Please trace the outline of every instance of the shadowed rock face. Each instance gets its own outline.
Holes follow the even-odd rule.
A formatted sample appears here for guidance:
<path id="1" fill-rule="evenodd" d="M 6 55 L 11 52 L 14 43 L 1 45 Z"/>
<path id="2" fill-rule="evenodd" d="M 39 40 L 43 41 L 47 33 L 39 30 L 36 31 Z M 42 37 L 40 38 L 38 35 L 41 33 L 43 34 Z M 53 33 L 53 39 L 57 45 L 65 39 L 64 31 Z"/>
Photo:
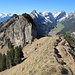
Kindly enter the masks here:
<path id="1" fill-rule="evenodd" d="M 54 13 L 48 12 L 43 12 L 37 13 L 36 10 L 33 10 L 30 15 L 33 19 L 36 25 L 37 29 L 37 33 L 38 37 L 42 37 L 46 36 L 49 32 L 52 32 L 50 31 L 56 27 L 58 22 L 61 22 L 59 21 L 63 19 L 62 18 L 66 16 L 66 12 L 65 11 L 61 11 L 53 14 Z"/>
<path id="2" fill-rule="evenodd" d="M 26 43 L 31 43 L 34 36 L 35 38 L 37 35 L 35 24 L 34 24 L 30 21 L 26 20 L 28 19 L 26 18 L 25 17 L 20 15 L 21 16 L 19 16 L 15 14 L 16 15 L 14 15 L 8 20 L 2 23 L 1 22 L 0 35 L 0 41 L 3 41 L 1 43 L 5 45 L 6 43 L 7 45 L 9 39 L 13 44 L 17 46 L 20 45 L 21 45 L 23 48 L 25 44 L 26 46 Z M 28 15 L 28 14 L 27 13 L 27 15 Z"/>
<path id="3" fill-rule="evenodd" d="M 34 11 L 32 11 L 30 15 L 33 19 L 35 23 L 37 28 L 37 32 L 38 38 L 46 36 L 50 31 L 52 29 L 53 29 L 56 24 L 55 20 L 52 13 L 50 12 L 46 12 L 40 13 L 42 12 L 38 13 L 37 13 L 35 9 Z"/>

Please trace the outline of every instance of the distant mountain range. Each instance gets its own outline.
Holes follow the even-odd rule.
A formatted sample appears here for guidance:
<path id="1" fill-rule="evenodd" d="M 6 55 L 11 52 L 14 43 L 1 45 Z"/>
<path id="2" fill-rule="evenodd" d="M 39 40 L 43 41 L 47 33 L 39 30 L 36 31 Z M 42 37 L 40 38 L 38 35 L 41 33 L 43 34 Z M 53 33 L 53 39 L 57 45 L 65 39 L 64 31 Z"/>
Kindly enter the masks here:
<path id="1" fill-rule="evenodd" d="M 4 13 L 0 13 L 0 22 L 2 22 L 10 18 L 12 15 L 11 13 L 8 14 Z"/>
<path id="2" fill-rule="evenodd" d="M 51 13 L 51 12 L 40 12 L 38 13 L 36 12 L 36 10 L 34 10 L 31 12 L 31 14 L 30 14 L 33 19 L 36 25 L 37 25 L 38 35 L 39 37 L 44 36 L 50 33 L 50 35 L 53 35 L 59 33 L 59 32 L 63 34 L 63 33 L 66 33 L 67 31 L 71 32 L 72 31 L 72 32 L 75 31 L 75 28 L 73 28 L 73 26 L 75 27 L 74 24 L 75 24 L 75 12 L 69 13 L 68 15 L 65 11 L 60 11 L 61 12 Z M 62 25 L 63 27 L 61 28 L 61 26 L 60 25 Z M 55 31 L 56 29 L 57 31 Z M 72 25 L 73 22 L 73 25 Z M 61 31 L 61 30 L 63 30 Z M 72 27 L 71 27 L 72 26 Z"/>
<path id="3" fill-rule="evenodd" d="M 75 26 L 75 12 L 69 13 L 68 15 L 65 11 L 55 12 L 57 13 L 45 12 L 39 12 L 38 14 L 36 10 L 34 10 L 30 13 L 30 17 L 31 16 L 33 20 L 36 25 L 37 29 L 37 35 L 38 37 L 42 37 L 46 35 L 52 35 L 59 34 L 63 34 L 67 32 L 74 32 L 75 30 L 74 26 L 75 28 L 74 24 Z M 0 22 L 2 22 L 9 19 L 12 15 L 13 14 L 7 14 L 1 13 L 0 16 Z"/>

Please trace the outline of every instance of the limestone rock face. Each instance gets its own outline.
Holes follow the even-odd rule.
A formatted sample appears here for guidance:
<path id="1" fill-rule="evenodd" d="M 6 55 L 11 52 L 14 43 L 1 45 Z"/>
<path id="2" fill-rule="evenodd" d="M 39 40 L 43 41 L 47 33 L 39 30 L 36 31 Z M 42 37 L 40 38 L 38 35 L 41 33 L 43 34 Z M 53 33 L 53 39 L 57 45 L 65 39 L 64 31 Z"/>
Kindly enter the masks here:
<path id="1" fill-rule="evenodd" d="M 5 22 L 3 22 L 0 26 L 1 26 L 0 31 L 0 41 L 3 41 L 3 44 L 7 44 L 9 40 L 16 46 L 22 45 L 20 46 L 24 47 L 25 44 L 26 46 L 26 43 L 31 43 L 34 36 L 35 38 L 37 35 L 37 31 L 35 25 L 31 22 L 28 21 L 26 17 L 25 19 L 25 17 L 21 15 L 19 16 L 15 14 L 16 15 L 13 15 L 10 19 Z M 35 31 L 35 35 L 34 33 Z"/>

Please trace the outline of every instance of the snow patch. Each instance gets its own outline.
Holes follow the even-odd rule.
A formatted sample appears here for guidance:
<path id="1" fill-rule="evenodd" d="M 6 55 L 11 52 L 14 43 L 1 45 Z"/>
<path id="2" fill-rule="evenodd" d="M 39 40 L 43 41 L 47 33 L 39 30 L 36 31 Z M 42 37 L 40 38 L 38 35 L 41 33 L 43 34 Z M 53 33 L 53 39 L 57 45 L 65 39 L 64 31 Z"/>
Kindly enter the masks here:
<path id="1" fill-rule="evenodd" d="M 60 13 L 61 15 L 61 12 L 58 12 L 53 14 L 54 16 L 55 19 Z"/>
<path id="2" fill-rule="evenodd" d="M 58 20 L 60 22 L 64 20 L 68 17 L 68 14 L 65 15 L 65 16 Z"/>

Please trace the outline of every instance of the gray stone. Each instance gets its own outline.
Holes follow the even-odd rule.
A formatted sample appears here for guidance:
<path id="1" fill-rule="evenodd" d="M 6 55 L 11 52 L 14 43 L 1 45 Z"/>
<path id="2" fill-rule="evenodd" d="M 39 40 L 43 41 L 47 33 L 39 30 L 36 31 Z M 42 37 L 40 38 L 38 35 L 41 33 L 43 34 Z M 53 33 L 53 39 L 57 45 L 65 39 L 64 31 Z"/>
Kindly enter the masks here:
<path id="1" fill-rule="evenodd" d="M 11 42 L 16 46 L 22 45 L 20 46 L 24 47 L 27 43 L 30 43 L 31 45 L 33 38 L 33 37 L 37 37 L 37 32 L 36 27 L 30 22 L 28 22 L 28 20 L 24 17 L 20 15 L 21 16 L 14 16 L 11 18 L 9 19 L 11 20 L 6 21 L 0 29 L 0 41 L 3 41 L 5 45 L 6 43 L 7 45 L 9 38 Z M 31 27 L 35 27 L 35 28 L 33 28 Z M 4 39 L 1 39 L 2 38 Z"/>

